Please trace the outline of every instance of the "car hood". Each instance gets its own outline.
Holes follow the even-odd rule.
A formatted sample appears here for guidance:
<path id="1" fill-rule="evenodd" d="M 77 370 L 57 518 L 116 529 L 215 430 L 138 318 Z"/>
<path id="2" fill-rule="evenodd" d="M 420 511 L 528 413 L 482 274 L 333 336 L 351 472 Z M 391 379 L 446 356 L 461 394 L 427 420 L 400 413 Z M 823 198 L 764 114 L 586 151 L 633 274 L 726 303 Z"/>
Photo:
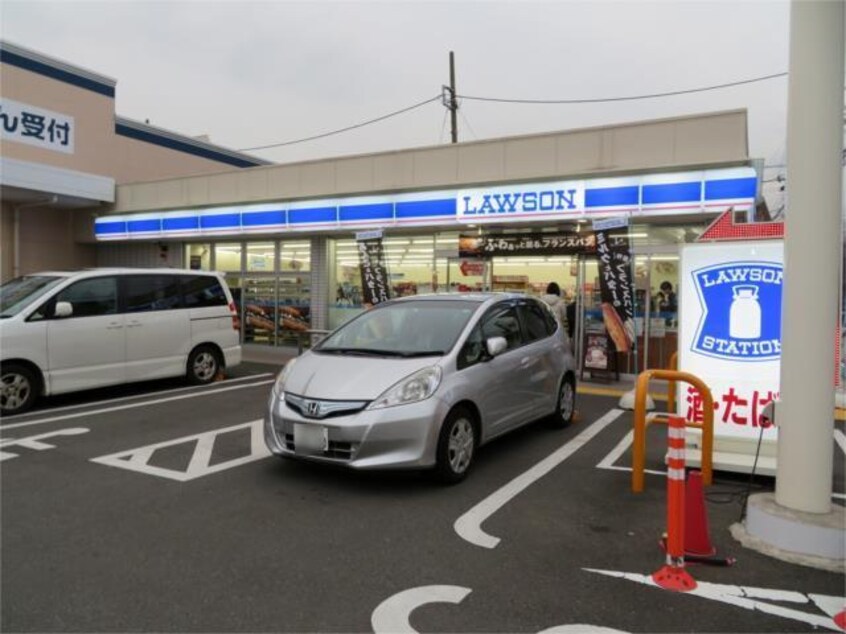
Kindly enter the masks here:
<path id="1" fill-rule="evenodd" d="M 419 370 L 437 364 L 442 357 L 437 356 L 406 359 L 328 354 L 319 354 L 310 352 L 298 358 L 285 384 L 285 392 L 314 399 L 339 400 L 373 400 L 402 379 Z"/>

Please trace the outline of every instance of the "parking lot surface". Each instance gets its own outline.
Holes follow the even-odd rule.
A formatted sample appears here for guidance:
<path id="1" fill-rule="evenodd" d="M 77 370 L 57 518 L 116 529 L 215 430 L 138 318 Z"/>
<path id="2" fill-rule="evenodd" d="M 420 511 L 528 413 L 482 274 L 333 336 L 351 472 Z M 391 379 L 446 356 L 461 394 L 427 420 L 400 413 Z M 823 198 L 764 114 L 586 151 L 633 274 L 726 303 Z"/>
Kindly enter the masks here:
<path id="1" fill-rule="evenodd" d="M 720 555 L 738 559 L 732 567 L 688 566 L 700 587 L 692 594 L 667 593 L 648 582 L 665 558 L 657 543 L 665 527 L 664 429 L 650 429 L 647 489 L 640 496 L 630 493 L 630 455 L 624 441 L 632 427 L 631 414 L 617 409 L 614 397 L 580 395 L 578 423 L 558 431 L 540 421 L 481 448 L 469 479 L 455 487 L 438 486 L 426 472 L 355 472 L 270 457 L 262 442 L 260 424 L 276 367 L 245 364 L 224 381 L 198 389 L 167 381 L 51 400 L 32 413 L 0 420 L 2 493 L 2 631 L 290 631 L 295 632 L 374 631 L 527 632 L 613 629 L 626 632 L 728 632 L 839 631 L 834 619 L 844 607 L 844 575 L 790 564 L 745 549 L 731 538 L 727 528 L 739 519 L 749 478 L 720 476 L 707 493 L 710 536 Z M 836 446 L 836 503 L 843 503 L 843 452 Z M 773 489 L 772 479 L 754 478 L 752 491 Z"/>

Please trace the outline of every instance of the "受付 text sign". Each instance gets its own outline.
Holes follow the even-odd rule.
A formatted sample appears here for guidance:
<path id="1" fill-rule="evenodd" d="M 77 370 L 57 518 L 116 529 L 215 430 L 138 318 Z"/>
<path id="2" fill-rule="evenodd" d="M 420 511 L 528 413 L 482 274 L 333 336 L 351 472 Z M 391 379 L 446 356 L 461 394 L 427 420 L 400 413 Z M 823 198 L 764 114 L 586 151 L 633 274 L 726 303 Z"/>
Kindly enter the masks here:
<path id="1" fill-rule="evenodd" d="M 691 373 L 702 379 L 711 390 L 714 402 L 714 436 L 757 439 L 764 426 L 764 439 L 775 440 L 776 430 L 768 423 L 761 425 L 761 414 L 764 406 L 778 396 L 781 348 L 781 303 L 783 283 L 783 244 L 779 241 L 687 245 L 681 249 L 679 358 L 679 370 Z M 677 399 L 680 414 L 690 420 L 702 421 L 702 403 L 695 391 L 684 384 L 679 384 Z"/>

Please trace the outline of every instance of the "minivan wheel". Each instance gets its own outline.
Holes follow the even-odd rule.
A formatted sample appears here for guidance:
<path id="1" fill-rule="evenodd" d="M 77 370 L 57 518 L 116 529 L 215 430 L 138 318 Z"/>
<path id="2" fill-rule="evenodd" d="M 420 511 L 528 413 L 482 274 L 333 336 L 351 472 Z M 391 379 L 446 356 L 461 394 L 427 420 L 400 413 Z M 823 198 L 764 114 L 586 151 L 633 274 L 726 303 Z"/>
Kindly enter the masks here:
<path id="1" fill-rule="evenodd" d="M 209 346 L 199 346 L 193 350 L 189 357 L 187 365 L 187 378 L 192 384 L 203 385 L 212 382 L 221 370 L 221 363 L 218 352 L 213 348 Z"/>
<path id="2" fill-rule="evenodd" d="M 574 377 L 569 374 L 564 377 L 561 383 L 556 404 L 556 410 L 553 416 L 553 422 L 555 426 L 563 428 L 569 426 L 572 422 L 575 410 L 576 389 Z"/>
<path id="3" fill-rule="evenodd" d="M 23 365 L 9 364 L 0 367 L 0 414 L 9 415 L 22 413 L 30 408 L 34 403 L 37 397 L 39 384 L 36 376 L 30 369 Z"/>
<path id="4" fill-rule="evenodd" d="M 473 462 L 476 446 L 476 438 L 473 415 L 466 409 L 459 407 L 450 412 L 443 424 L 438 441 L 436 472 L 438 477 L 443 483 L 452 484 L 459 482 L 465 478 Z"/>

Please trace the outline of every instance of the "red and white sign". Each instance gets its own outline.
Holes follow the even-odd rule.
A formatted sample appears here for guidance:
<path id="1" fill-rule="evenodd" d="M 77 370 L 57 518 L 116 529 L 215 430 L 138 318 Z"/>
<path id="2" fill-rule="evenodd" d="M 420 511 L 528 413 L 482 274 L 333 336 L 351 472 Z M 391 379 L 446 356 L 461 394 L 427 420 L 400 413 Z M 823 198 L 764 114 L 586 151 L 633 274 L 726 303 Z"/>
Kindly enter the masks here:
<path id="1" fill-rule="evenodd" d="M 485 262 L 477 260 L 460 260 L 459 268 L 463 276 L 483 276 L 485 269 Z"/>
<path id="2" fill-rule="evenodd" d="M 780 239 L 784 237 L 784 222 L 760 222 L 735 224 L 734 219 L 734 209 L 729 209 L 714 220 L 697 240 L 699 242 L 717 241 L 752 240 L 763 240 Z"/>

